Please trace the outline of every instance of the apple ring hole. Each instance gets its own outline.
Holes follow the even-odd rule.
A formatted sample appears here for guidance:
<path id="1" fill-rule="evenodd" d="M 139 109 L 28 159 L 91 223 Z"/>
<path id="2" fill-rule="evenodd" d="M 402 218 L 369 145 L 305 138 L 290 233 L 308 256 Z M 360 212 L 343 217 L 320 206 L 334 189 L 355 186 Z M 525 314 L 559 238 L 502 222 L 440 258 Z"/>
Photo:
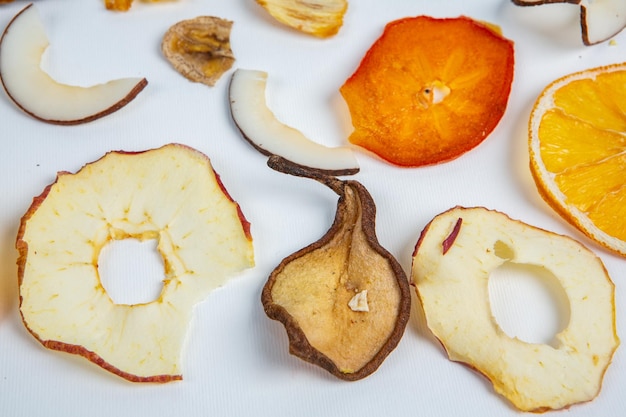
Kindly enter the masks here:
<path id="1" fill-rule="evenodd" d="M 498 326 L 507 336 L 521 340 L 528 343 L 545 344 L 557 348 L 558 342 L 555 336 L 567 327 L 570 319 L 570 305 L 565 291 L 555 276 L 545 268 L 537 265 L 519 264 L 507 261 L 502 265 L 490 273 L 488 282 L 489 300 L 492 314 Z"/>
<path id="2" fill-rule="evenodd" d="M 157 249 L 158 242 L 155 238 L 142 241 L 132 238 L 111 241 L 103 247 L 99 255 L 98 266 L 98 271 L 101 283 L 108 295 L 115 304 L 122 305 L 133 305 L 149 303 L 159 298 L 164 286 L 164 262 Z"/>

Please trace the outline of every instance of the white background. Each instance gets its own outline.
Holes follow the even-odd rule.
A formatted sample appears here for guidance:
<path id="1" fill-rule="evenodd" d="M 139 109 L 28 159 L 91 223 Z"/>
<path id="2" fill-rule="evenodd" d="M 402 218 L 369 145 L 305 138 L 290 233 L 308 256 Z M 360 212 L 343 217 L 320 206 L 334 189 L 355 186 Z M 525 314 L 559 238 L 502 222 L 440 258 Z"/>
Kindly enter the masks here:
<path id="1" fill-rule="evenodd" d="M 626 298 L 626 260 L 602 250 L 564 222 L 540 199 L 529 174 L 526 146 L 526 126 L 532 103 L 546 84 L 570 72 L 626 60 L 626 32 L 614 38 L 617 43 L 583 47 L 576 22 L 578 7 L 570 5 L 518 8 L 506 0 L 389 1 L 351 0 L 343 27 L 337 36 L 322 41 L 279 25 L 252 0 L 181 0 L 164 4 L 136 4 L 126 14 L 106 11 L 101 0 L 36 0 L 51 43 L 43 67 L 60 82 L 85 86 L 124 76 L 145 76 L 150 84 L 134 101 L 117 113 L 85 125 L 66 127 L 49 125 L 30 118 L 15 107 L 2 91 L 0 100 L 0 415 L 9 417 L 45 415 L 89 416 L 173 415 L 372 416 L 376 415 L 475 416 L 519 415 L 479 374 L 448 360 L 439 344 L 431 337 L 415 301 L 403 340 L 375 374 L 358 382 L 346 383 L 288 354 L 283 326 L 265 317 L 259 298 L 265 279 L 282 258 L 319 238 L 332 223 L 337 196 L 315 181 L 275 173 L 265 165 L 266 159 L 241 138 L 229 116 L 227 88 L 232 69 L 212 88 L 190 82 L 173 70 L 160 53 L 160 39 L 168 27 L 180 20 L 209 14 L 233 20 L 232 46 L 236 59 L 234 67 L 268 71 L 267 102 L 280 120 L 304 132 L 311 139 L 330 146 L 345 145 L 351 129 L 349 113 L 338 90 L 389 20 L 423 14 L 438 17 L 468 16 L 498 24 L 516 47 L 516 71 L 508 108 L 500 124 L 482 145 L 454 161 L 433 167 L 410 169 L 393 167 L 357 149 L 361 172 L 354 177 L 368 188 L 378 205 L 377 230 L 381 243 L 396 256 L 408 274 L 418 234 L 433 216 L 455 205 L 483 206 L 504 212 L 516 219 L 581 240 L 602 258 L 616 285 L 618 334 L 626 334 L 624 318 Z M 164 385 L 133 384 L 106 372 L 79 357 L 46 350 L 25 330 L 18 313 L 15 238 L 20 218 L 58 171 L 74 171 L 112 150 L 138 151 L 157 147 L 170 142 L 181 142 L 205 152 L 251 223 L 257 265 L 213 293 L 195 311 L 183 356 L 183 381 Z M 536 279 L 504 270 L 492 284 L 493 311 L 503 328 L 527 339 L 546 340 L 558 330 L 564 316 L 550 304 L 556 300 Z M 617 416 L 626 413 L 626 364 L 619 348 L 598 399 L 554 414 L 573 416 Z M 154 256 L 137 261 L 137 255 L 118 260 L 129 274 L 156 273 Z M 26 1 L 0 6 L 0 28 L 5 27 Z"/>

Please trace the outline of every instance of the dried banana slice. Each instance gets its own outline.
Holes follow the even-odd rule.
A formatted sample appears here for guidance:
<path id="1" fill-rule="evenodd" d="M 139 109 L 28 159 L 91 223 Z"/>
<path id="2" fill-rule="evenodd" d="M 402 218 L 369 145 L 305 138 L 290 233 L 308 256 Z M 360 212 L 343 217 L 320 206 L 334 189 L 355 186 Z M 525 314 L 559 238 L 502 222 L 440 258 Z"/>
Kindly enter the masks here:
<path id="1" fill-rule="evenodd" d="M 232 21 L 210 16 L 200 16 L 193 19 L 181 21 L 172 26 L 166 33 L 162 41 L 162 51 L 164 55 L 177 71 L 190 80 L 212 86 L 218 81 L 223 74 L 231 68 L 235 60 L 230 44 L 230 35 L 233 23 Z"/>

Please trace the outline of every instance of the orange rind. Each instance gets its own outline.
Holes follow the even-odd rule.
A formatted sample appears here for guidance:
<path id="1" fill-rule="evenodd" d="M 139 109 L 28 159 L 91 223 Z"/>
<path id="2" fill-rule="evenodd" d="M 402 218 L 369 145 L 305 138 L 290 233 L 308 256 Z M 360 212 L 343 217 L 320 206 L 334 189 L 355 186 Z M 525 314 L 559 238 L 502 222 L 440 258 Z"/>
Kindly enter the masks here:
<path id="1" fill-rule="evenodd" d="M 545 88 L 533 107 L 529 125 L 530 170 L 541 196 L 557 213 L 591 239 L 608 249 L 626 257 L 626 138 L 624 134 L 626 130 L 626 63 L 590 69 L 568 75 L 555 81 Z"/>

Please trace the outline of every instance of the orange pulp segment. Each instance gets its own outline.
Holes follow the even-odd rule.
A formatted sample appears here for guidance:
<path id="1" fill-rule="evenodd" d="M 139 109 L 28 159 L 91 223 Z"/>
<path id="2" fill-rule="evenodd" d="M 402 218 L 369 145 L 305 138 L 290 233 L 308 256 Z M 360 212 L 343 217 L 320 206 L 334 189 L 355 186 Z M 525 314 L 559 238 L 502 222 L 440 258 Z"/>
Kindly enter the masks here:
<path id="1" fill-rule="evenodd" d="M 381 37 L 372 45 L 355 72 L 340 89 L 350 111 L 354 130 L 348 140 L 376 154 L 388 162 L 401 166 L 419 166 L 439 163 L 453 159 L 475 147 L 487 137 L 500 121 L 507 105 L 514 73 L 514 50 L 512 41 L 505 38 L 492 25 L 481 23 L 466 17 L 440 19 L 424 16 L 418 16 L 393 21 L 387 25 Z"/>
<path id="2" fill-rule="evenodd" d="M 616 253 L 626 256 L 626 64 L 622 64 L 591 69 L 566 76 L 550 84 L 542 93 L 534 105 L 530 120 L 529 134 L 530 169 L 541 196 L 564 218 L 593 240 Z"/>

